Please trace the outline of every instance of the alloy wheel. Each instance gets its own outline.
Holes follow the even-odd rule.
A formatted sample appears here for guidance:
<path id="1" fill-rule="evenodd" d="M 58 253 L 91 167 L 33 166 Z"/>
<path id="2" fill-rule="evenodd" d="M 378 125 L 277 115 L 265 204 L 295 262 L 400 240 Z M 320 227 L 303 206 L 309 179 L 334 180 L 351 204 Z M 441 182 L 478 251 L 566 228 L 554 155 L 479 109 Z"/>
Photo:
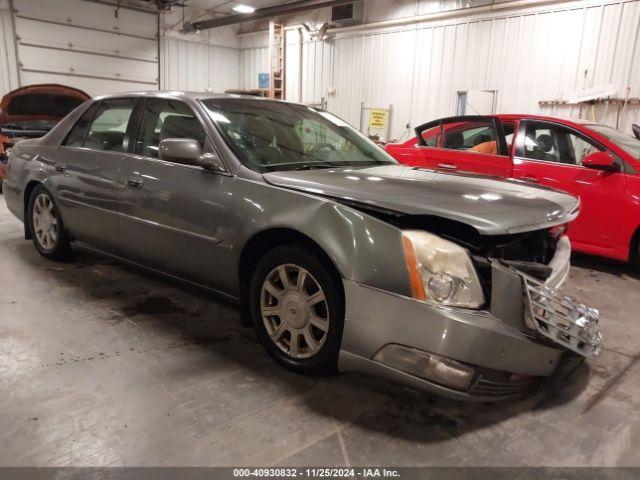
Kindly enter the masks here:
<path id="1" fill-rule="evenodd" d="M 316 279 L 306 269 L 294 264 L 284 264 L 276 267 L 267 275 L 262 285 L 260 300 L 261 317 L 268 334 L 275 345 L 289 356 L 297 359 L 308 358 L 318 353 L 326 341 L 330 323 L 329 310 L 325 293 Z"/>
<path id="2" fill-rule="evenodd" d="M 58 238 L 58 221 L 56 211 L 52 201 L 47 194 L 41 193 L 36 197 L 33 208 L 32 221 L 35 234 L 38 242 L 45 251 L 50 251 L 54 249 Z"/>

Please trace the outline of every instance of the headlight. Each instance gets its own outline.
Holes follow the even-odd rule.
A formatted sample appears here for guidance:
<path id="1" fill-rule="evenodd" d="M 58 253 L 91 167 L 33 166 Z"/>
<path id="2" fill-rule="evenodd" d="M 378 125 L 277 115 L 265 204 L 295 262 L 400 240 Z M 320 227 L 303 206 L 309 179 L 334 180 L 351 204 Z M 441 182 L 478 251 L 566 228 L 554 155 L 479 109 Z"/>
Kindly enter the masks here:
<path id="1" fill-rule="evenodd" d="M 466 250 L 454 243 L 427 232 L 409 230 L 403 232 L 403 245 L 414 297 L 418 299 L 444 305 L 471 308 L 480 308 L 485 302 L 484 294 L 474 266 Z"/>

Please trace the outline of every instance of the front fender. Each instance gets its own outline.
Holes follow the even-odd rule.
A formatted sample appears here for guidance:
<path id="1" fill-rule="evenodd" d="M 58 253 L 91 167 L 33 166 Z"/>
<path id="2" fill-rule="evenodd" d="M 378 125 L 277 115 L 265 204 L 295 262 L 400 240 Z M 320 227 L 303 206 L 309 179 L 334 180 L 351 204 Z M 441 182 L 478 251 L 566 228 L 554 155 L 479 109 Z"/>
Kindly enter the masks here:
<path id="1" fill-rule="evenodd" d="M 332 260 L 343 278 L 359 283 L 404 295 L 411 296 L 411 289 L 402 246 L 402 234 L 400 229 L 358 210 L 327 198 L 247 180 L 238 179 L 237 186 L 244 199 L 242 211 L 244 230 L 239 241 L 243 245 L 252 237 L 260 232 L 273 228 L 285 228 L 294 230 L 308 237 L 318 244 Z"/>

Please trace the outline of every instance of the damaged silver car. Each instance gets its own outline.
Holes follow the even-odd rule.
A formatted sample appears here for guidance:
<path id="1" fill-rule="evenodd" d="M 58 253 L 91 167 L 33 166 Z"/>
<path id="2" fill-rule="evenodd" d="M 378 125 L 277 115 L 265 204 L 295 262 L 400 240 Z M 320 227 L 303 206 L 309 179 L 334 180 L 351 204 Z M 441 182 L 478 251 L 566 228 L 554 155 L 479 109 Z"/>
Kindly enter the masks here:
<path id="1" fill-rule="evenodd" d="M 53 259 L 69 258 L 72 242 L 238 299 L 245 323 L 254 327 L 267 352 L 280 364 L 296 372 L 359 371 L 381 376 L 414 388 L 462 399 L 495 400 L 520 394 L 541 378 L 553 375 L 568 356 L 587 357 L 598 354 L 602 341 L 598 328 L 598 312 L 558 293 L 557 289 L 568 276 L 570 247 L 564 228 L 579 213 L 579 202 L 573 197 L 553 190 L 484 177 L 449 175 L 399 165 L 381 149 L 336 116 L 301 105 L 255 98 L 174 92 L 156 92 L 103 97 L 84 103 L 42 138 L 18 143 L 11 153 L 5 191 L 7 206 L 25 224 L 25 235 L 43 256 Z"/>

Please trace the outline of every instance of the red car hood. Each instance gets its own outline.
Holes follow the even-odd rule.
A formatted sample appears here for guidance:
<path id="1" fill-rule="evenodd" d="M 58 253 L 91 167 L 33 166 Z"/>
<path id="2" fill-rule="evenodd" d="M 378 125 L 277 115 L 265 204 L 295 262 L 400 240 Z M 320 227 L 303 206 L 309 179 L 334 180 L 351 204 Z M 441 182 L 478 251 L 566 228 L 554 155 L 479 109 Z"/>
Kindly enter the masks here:
<path id="1" fill-rule="evenodd" d="M 56 84 L 42 84 L 23 87 L 5 94 L 0 102 L 0 126 L 13 122 L 28 120 L 60 120 L 79 105 L 90 98 L 88 94 L 78 89 Z"/>

